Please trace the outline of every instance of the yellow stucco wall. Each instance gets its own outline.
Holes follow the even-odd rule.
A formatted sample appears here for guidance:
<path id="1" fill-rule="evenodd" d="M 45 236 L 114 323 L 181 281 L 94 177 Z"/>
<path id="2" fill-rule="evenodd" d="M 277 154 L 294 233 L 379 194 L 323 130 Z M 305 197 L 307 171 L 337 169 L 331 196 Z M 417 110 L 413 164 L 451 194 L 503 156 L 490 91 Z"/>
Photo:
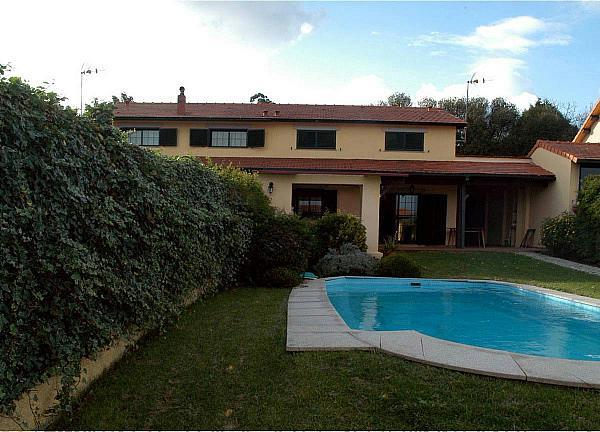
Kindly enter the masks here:
<path id="1" fill-rule="evenodd" d="M 597 121 L 592 125 L 591 130 L 587 137 L 586 137 L 584 142 L 589 143 L 600 143 L 600 122 L 598 121 Z"/>
<path id="2" fill-rule="evenodd" d="M 165 155 L 193 155 L 215 157 L 287 157 L 291 158 L 394 159 L 423 160 L 454 160 L 455 150 L 455 127 L 449 126 L 391 125 L 346 123 L 328 124 L 297 123 L 233 122 L 150 122 L 116 121 L 118 127 L 165 127 L 178 129 L 178 145 L 174 147 L 158 147 Z M 189 128 L 234 128 L 265 129 L 265 146 L 261 148 L 237 148 L 189 147 Z M 336 128 L 336 150 L 296 149 L 297 128 L 312 128 Z M 424 152 L 394 151 L 385 151 L 385 131 L 399 129 L 424 131 Z"/>
<path id="3" fill-rule="evenodd" d="M 537 188 L 531 196 L 531 210 L 529 223 L 531 228 L 536 228 L 535 243 L 539 244 L 541 236 L 541 229 L 544 219 L 555 216 L 566 211 L 572 211 L 572 207 L 576 200 L 578 191 L 579 166 L 568 159 L 542 148 L 537 148 L 530 158 L 537 164 L 554 173 L 556 177 L 556 181 L 552 182 L 545 188 Z"/>
<path id="4" fill-rule="evenodd" d="M 367 245 L 369 253 L 378 254 L 379 210 L 379 198 L 381 181 L 379 176 L 331 175 L 301 174 L 294 175 L 262 174 L 258 176 L 263 186 L 263 189 L 271 201 L 272 205 L 288 213 L 292 213 L 292 185 L 325 185 L 334 186 L 342 193 L 338 192 L 338 211 L 348 212 L 359 216 L 367 232 Z M 268 188 L 269 182 L 273 182 L 273 192 L 269 195 Z"/>

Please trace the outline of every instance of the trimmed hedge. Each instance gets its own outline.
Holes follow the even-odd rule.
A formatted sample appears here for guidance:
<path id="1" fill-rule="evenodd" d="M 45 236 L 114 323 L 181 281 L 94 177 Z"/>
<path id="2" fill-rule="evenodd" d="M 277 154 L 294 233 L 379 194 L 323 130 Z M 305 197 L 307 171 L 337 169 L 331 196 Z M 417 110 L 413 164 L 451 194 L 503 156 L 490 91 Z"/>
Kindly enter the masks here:
<path id="1" fill-rule="evenodd" d="M 111 125 L 112 104 L 97 104 L 89 110 L 87 116 L 78 116 L 74 110 L 62 107 L 57 96 L 13 78 L 5 79 L 0 69 L 0 255 L 0 413 L 11 413 L 14 398 L 57 372 L 64 376 L 64 401 L 78 374 L 80 358 L 92 354 L 134 326 L 152 328 L 166 324 L 182 309 L 182 300 L 200 290 L 207 295 L 235 281 L 252 238 L 253 208 L 244 195 L 244 188 L 255 188 L 252 178 L 228 176 L 191 158 L 167 158 L 127 143 L 123 134 Z"/>

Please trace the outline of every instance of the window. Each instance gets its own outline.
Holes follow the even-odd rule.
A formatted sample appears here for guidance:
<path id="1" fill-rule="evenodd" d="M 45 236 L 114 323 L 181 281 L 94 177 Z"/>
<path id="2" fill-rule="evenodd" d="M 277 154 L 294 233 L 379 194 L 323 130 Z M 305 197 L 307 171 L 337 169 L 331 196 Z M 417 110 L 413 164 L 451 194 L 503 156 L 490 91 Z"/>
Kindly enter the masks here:
<path id="1" fill-rule="evenodd" d="M 416 243 L 416 238 L 417 215 L 418 203 L 418 195 L 414 195 L 396 194 L 396 240 L 401 243 Z"/>
<path id="2" fill-rule="evenodd" d="M 336 130 L 297 130 L 297 149 L 336 149 Z"/>
<path id="3" fill-rule="evenodd" d="M 320 217 L 326 212 L 331 212 L 335 213 L 337 210 L 337 190 L 321 189 L 314 189 L 294 188 L 292 192 L 292 200 L 295 213 L 302 217 Z"/>
<path id="4" fill-rule="evenodd" d="M 159 129 L 146 129 L 138 130 L 134 129 L 134 130 L 129 131 L 128 135 L 130 143 L 138 145 L 151 146 L 159 146 Z"/>
<path id="5" fill-rule="evenodd" d="M 125 128 L 123 130 L 128 132 L 128 141 L 132 144 L 143 146 L 177 146 L 177 128 L 153 129 L 137 129 Z"/>
<path id="6" fill-rule="evenodd" d="M 593 165 L 589 166 L 583 165 L 581 166 L 580 167 L 580 177 L 579 186 L 580 190 L 583 187 L 584 181 L 588 176 L 596 175 L 600 175 L 600 166 L 596 165 L 596 166 Z"/>
<path id="7" fill-rule="evenodd" d="M 417 132 L 387 131 L 385 134 L 385 151 L 424 151 L 424 132 Z"/>
<path id="8" fill-rule="evenodd" d="M 298 214 L 307 216 L 310 215 L 320 215 L 322 211 L 322 197 L 319 195 L 304 194 L 304 195 L 299 196 L 298 201 L 297 212 Z"/>
<path id="9" fill-rule="evenodd" d="M 248 135 L 247 131 L 233 130 L 211 130 L 211 147 L 247 147 L 247 139 Z"/>

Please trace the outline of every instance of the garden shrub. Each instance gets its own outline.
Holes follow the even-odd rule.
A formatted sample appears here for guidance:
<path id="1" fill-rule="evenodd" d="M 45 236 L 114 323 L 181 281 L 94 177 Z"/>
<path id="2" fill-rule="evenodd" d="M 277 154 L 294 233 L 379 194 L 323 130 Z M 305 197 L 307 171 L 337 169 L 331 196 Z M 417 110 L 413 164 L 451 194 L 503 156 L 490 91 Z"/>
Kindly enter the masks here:
<path id="1" fill-rule="evenodd" d="M 399 254 L 393 254 L 382 258 L 379 267 L 379 275 L 387 277 L 402 277 L 406 278 L 421 277 L 421 270 L 419 266 L 407 257 Z"/>
<path id="2" fill-rule="evenodd" d="M 542 233 L 541 242 L 548 250 L 553 255 L 568 258 L 574 258 L 579 255 L 575 239 L 576 235 L 576 219 L 575 215 L 564 213 L 555 217 L 549 218 L 544 221 L 542 228 Z"/>
<path id="3" fill-rule="evenodd" d="M 265 285 L 264 275 L 267 270 L 284 267 L 299 272 L 306 270 L 309 256 L 313 247 L 314 237 L 311 228 L 307 222 L 295 215 L 289 215 L 274 210 L 273 213 L 256 225 L 252 243 L 248 252 L 248 259 L 244 267 L 243 275 L 249 283 L 256 285 Z"/>
<path id="4" fill-rule="evenodd" d="M 200 290 L 207 295 L 235 282 L 252 238 L 254 203 L 247 200 L 256 188 L 251 178 L 219 172 L 192 158 L 169 158 L 127 143 L 124 134 L 112 126 L 112 104 L 94 104 L 83 117 L 60 105 L 61 100 L 54 94 L 32 87 L 16 78 L 5 79 L 0 68 L 0 255 L 0 413 L 11 413 L 13 402 L 23 392 L 57 373 L 62 374 L 66 397 L 79 373 L 79 358 L 93 354 L 132 327 L 152 328 L 166 324 L 181 310 L 183 299 Z"/>
<path id="5" fill-rule="evenodd" d="M 542 243 L 548 250 L 550 254 L 561 257 L 596 264 L 600 263 L 600 176 L 590 176 L 585 179 L 578 195 L 578 206 L 574 215 L 566 213 L 545 220 L 542 229 Z"/>
<path id="6" fill-rule="evenodd" d="M 264 286 L 270 287 L 281 288 L 290 288 L 294 287 L 298 285 L 303 281 L 298 271 L 283 267 L 277 267 L 272 269 L 267 270 L 262 278 Z"/>
<path id="7" fill-rule="evenodd" d="M 314 256 L 316 261 L 326 254 L 331 249 L 335 249 L 339 250 L 342 245 L 347 244 L 352 244 L 362 251 L 367 251 L 366 240 L 366 229 L 361 222 L 356 216 L 350 214 L 332 213 L 328 213 L 314 222 L 314 229 L 317 242 Z"/>
<path id="8" fill-rule="evenodd" d="M 356 245 L 347 243 L 341 246 L 339 250 L 332 249 L 318 261 L 316 268 L 320 276 L 325 277 L 338 276 L 345 275 L 349 276 L 372 275 L 377 273 L 378 265 L 378 260 L 372 256 L 361 250 Z"/>
<path id="9" fill-rule="evenodd" d="M 578 206 L 575 218 L 575 242 L 577 246 L 577 252 L 580 259 L 595 264 L 600 263 L 600 175 L 586 177 L 579 193 L 578 200 Z"/>

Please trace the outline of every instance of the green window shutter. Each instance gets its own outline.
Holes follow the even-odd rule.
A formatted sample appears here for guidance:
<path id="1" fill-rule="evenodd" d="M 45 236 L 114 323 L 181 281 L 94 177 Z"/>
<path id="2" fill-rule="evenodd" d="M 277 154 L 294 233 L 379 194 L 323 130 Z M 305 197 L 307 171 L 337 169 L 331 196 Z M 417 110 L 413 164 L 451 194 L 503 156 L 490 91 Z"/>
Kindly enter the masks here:
<path id="1" fill-rule="evenodd" d="M 265 129 L 258 129 L 256 130 L 249 130 L 247 133 L 247 147 L 255 148 L 260 147 L 264 147 L 265 143 Z"/>
<path id="2" fill-rule="evenodd" d="M 209 129 L 190 129 L 190 146 L 197 147 L 205 147 L 209 146 Z"/>
<path id="3" fill-rule="evenodd" d="M 336 149 L 336 132 L 334 129 L 333 131 L 329 130 L 322 131 L 317 131 L 317 148 L 326 149 Z"/>
<path id="4" fill-rule="evenodd" d="M 159 146 L 177 146 L 177 129 L 175 128 L 162 129 L 162 127 L 159 131 Z"/>

